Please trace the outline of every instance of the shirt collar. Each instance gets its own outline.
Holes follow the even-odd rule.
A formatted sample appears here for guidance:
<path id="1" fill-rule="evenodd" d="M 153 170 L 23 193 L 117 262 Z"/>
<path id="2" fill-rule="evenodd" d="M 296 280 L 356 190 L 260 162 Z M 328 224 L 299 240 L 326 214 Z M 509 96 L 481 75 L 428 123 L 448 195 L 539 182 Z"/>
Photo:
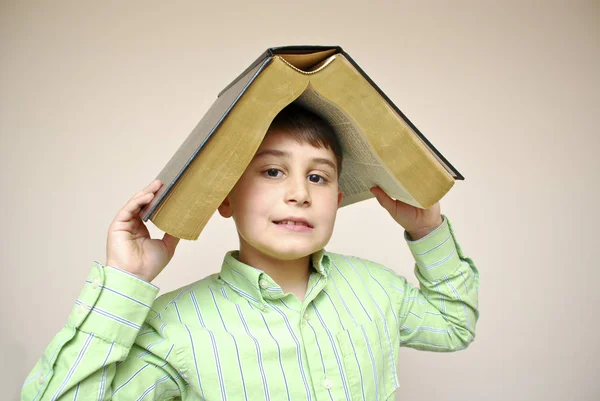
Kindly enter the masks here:
<path id="1" fill-rule="evenodd" d="M 273 300 L 283 298 L 285 294 L 281 288 L 269 275 L 258 269 L 239 261 L 239 251 L 229 251 L 224 258 L 220 274 L 220 278 L 228 284 L 239 294 L 250 301 L 262 305 L 265 300 Z M 324 249 L 311 255 L 311 260 L 314 271 L 312 274 L 318 274 L 326 278 L 328 277 L 330 268 L 330 259 L 328 253 Z"/>

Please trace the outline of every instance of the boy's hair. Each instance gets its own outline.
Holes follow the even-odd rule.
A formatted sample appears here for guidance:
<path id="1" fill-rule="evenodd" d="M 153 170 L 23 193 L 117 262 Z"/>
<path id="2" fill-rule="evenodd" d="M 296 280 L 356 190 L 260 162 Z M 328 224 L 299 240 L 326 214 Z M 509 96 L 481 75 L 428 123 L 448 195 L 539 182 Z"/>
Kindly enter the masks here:
<path id="1" fill-rule="evenodd" d="M 341 172 L 343 157 L 342 145 L 332 126 L 325 120 L 315 113 L 295 103 L 291 103 L 279 112 L 272 122 L 269 129 L 276 129 L 289 132 L 295 140 L 301 143 L 308 143 L 316 147 L 320 147 L 330 149 L 335 155 L 337 167 L 337 174 L 339 179 Z"/>

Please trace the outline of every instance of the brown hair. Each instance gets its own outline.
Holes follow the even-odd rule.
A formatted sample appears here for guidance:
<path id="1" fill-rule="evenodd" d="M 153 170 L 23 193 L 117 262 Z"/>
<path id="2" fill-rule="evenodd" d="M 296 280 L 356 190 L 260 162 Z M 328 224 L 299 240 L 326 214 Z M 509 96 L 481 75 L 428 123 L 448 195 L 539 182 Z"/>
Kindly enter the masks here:
<path id="1" fill-rule="evenodd" d="M 330 149 L 334 154 L 336 159 L 338 178 L 340 174 L 343 160 L 342 145 L 332 126 L 325 120 L 315 113 L 295 103 L 291 103 L 279 112 L 270 125 L 269 129 L 277 129 L 290 133 L 294 139 L 301 143 L 308 143 L 316 147 L 320 147 Z"/>

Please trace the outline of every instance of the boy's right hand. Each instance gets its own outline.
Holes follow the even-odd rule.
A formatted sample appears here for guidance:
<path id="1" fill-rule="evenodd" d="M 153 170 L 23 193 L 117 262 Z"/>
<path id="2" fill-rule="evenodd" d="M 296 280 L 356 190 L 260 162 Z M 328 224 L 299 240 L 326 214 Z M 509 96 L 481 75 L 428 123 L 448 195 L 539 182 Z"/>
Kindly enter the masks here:
<path id="1" fill-rule="evenodd" d="M 166 266 L 173 257 L 179 238 L 170 235 L 165 233 L 162 239 L 151 239 L 147 228 L 139 216 L 141 209 L 152 200 L 162 184 L 157 178 L 145 188 L 133 196 L 117 214 L 109 227 L 107 242 L 107 256 L 106 265 L 121 269 L 133 274 L 148 282 L 152 281 Z"/>

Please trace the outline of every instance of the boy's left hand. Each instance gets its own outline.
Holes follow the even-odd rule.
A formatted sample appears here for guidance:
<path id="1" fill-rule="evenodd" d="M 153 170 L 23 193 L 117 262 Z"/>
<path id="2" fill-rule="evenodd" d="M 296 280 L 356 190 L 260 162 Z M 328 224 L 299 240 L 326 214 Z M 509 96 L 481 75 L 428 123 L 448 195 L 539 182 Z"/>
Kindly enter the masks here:
<path id="1" fill-rule="evenodd" d="M 439 202 L 427 209 L 421 209 L 405 203 L 401 201 L 392 199 L 379 187 L 372 187 L 371 191 L 382 207 L 386 209 L 394 219 L 398 223 L 407 231 L 412 240 L 417 240 L 424 237 L 441 225 L 443 221 L 441 214 Z"/>

